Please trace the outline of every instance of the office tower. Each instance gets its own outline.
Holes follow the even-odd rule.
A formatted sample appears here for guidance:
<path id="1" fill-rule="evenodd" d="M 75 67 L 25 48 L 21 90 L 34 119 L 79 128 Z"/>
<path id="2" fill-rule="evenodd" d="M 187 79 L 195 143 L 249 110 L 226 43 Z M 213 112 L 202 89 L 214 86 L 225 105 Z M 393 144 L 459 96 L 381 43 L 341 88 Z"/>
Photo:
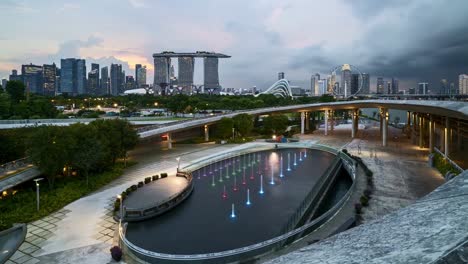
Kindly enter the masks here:
<path id="1" fill-rule="evenodd" d="M 22 76 L 17 74 L 17 70 L 13 69 L 11 74 L 9 76 L 9 81 L 22 81 Z"/>
<path id="2" fill-rule="evenodd" d="M 194 70 L 194 57 L 186 56 L 188 57 L 178 57 L 178 86 L 183 88 L 182 89 L 181 93 L 182 92 L 187 94 L 191 92 L 192 84 L 193 86 Z"/>
<path id="3" fill-rule="evenodd" d="M 315 75 L 312 75 L 311 77 L 310 90 L 309 94 L 310 96 L 314 96 L 315 94 L 315 90 L 316 82 Z"/>
<path id="4" fill-rule="evenodd" d="M 319 83 L 318 83 L 320 79 L 320 74 L 318 73 L 317 72 L 314 76 L 315 80 L 315 84 L 314 91 L 315 95 L 321 95 L 319 89 L 320 91 L 319 87 Z"/>
<path id="5" fill-rule="evenodd" d="M 154 82 L 153 87 L 154 93 L 156 96 L 159 92 L 159 94 L 164 95 L 166 94 L 166 89 L 169 84 L 169 71 L 171 67 L 171 58 L 169 57 L 154 57 Z"/>
<path id="6" fill-rule="evenodd" d="M 352 95 L 355 95 L 359 90 L 361 84 L 360 75 L 361 74 L 352 74 L 351 77 L 351 88 L 350 90 Z"/>
<path id="7" fill-rule="evenodd" d="M 100 65 L 96 63 L 92 63 L 91 66 L 91 71 L 96 70 L 97 72 L 97 88 L 96 90 L 97 92 L 100 86 Z"/>
<path id="8" fill-rule="evenodd" d="M 408 94 L 416 94 L 416 89 L 414 88 L 410 88 L 409 87 Z"/>
<path id="9" fill-rule="evenodd" d="M 428 94 L 429 90 L 428 89 L 428 83 L 426 82 L 422 82 L 418 83 L 418 94 L 423 95 L 424 95 Z"/>
<path id="10" fill-rule="evenodd" d="M 61 59 L 61 70 L 60 81 L 61 93 L 72 95 L 80 95 L 86 93 L 86 63 L 84 59 L 66 58 L 68 59 Z"/>
<path id="11" fill-rule="evenodd" d="M 444 95 L 449 95 L 450 93 L 449 89 L 449 85 L 447 79 L 441 79 L 440 83 L 440 87 L 439 94 Z"/>
<path id="12" fill-rule="evenodd" d="M 56 68 L 56 79 L 55 77 L 56 83 L 56 95 L 59 94 L 61 94 L 61 88 L 60 84 L 61 80 L 61 69 L 57 67 Z"/>
<path id="13" fill-rule="evenodd" d="M 204 89 L 210 93 L 219 93 L 219 91 L 218 91 L 220 87 L 219 83 L 218 64 L 218 57 L 204 57 Z"/>
<path id="14" fill-rule="evenodd" d="M 43 64 L 43 94 L 49 96 L 53 96 L 56 94 L 57 90 L 57 68 L 55 64 L 54 62 L 52 65 Z"/>
<path id="15" fill-rule="evenodd" d="M 318 81 L 318 94 L 319 96 L 323 95 L 327 93 L 328 86 L 328 82 L 327 79 L 322 79 Z"/>
<path id="16" fill-rule="evenodd" d="M 8 81 L 7 79 L 2 79 L 1 81 L 1 85 L 4 90 L 6 87 L 6 85 Z"/>
<path id="17" fill-rule="evenodd" d="M 458 93 L 456 94 L 463 95 L 467 95 L 468 93 L 468 74 L 462 74 L 460 75 L 459 76 L 459 86 Z"/>
<path id="18" fill-rule="evenodd" d="M 458 94 L 456 89 L 455 88 L 455 84 L 452 82 L 451 81 L 449 88 L 449 95 L 456 95 Z"/>
<path id="19" fill-rule="evenodd" d="M 391 93 L 394 94 L 398 94 L 399 92 L 399 83 L 398 79 L 392 78 L 391 81 Z"/>
<path id="20" fill-rule="evenodd" d="M 379 94 L 384 94 L 385 86 L 385 85 L 384 81 L 382 77 L 378 77 L 377 80 L 376 89 L 376 93 Z"/>
<path id="21" fill-rule="evenodd" d="M 278 80 L 284 79 L 285 77 L 285 73 L 283 72 L 279 72 L 278 75 Z"/>
<path id="22" fill-rule="evenodd" d="M 110 73 L 110 93 L 111 95 L 116 96 L 124 92 L 124 86 L 123 88 L 124 82 L 123 78 L 122 65 L 120 64 L 111 64 Z"/>
<path id="23" fill-rule="evenodd" d="M 362 85 L 360 85 L 361 89 L 359 92 L 359 94 L 370 94 L 370 77 L 368 73 L 363 73 L 362 76 Z"/>
<path id="24" fill-rule="evenodd" d="M 351 95 L 351 77 L 352 79 L 351 67 L 349 64 L 345 64 L 342 66 L 341 79 L 341 89 L 340 94 L 346 97 L 350 95 Z"/>
<path id="25" fill-rule="evenodd" d="M 126 76 L 126 80 L 125 83 L 126 89 L 124 90 L 129 90 L 134 89 L 136 88 L 136 84 L 135 80 L 133 76 Z"/>
<path id="26" fill-rule="evenodd" d="M 135 82 L 136 88 L 146 87 L 146 75 L 147 71 L 146 70 L 146 66 L 142 66 L 141 64 L 136 64 L 135 77 Z"/>
<path id="27" fill-rule="evenodd" d="M 335 92 L 336 75 L 335 73 L 331 73 L 333 74 L 328 77 L 329 81 L 328 79 L 328 93 L 330 94 L 334 94 Z"/>
<path id="28" fill-rule="evenodd" d="M 99 66 L 96 70 L 96 68 L 91 70 L 88 74 L 88 85 L 87 94 L 94 95 L 98 95 L 99 93 Z"/>
<path id="29" fill-rule="evenodd" d="M 107 95 L 110 93 L 109 88 L 110 88 L 109 83 L 109 70 L 107 66 L 101 68 L 101 77 L 100 86 L 99 95 Z"/>
<path id="30" fill-rule="evenodd" d="M 77 89 L 76 91 L 78 95 L 85 94 L 86 92 L 87 85 L 86 84 L 86 61 L 83 59 L 77 59 L 76 61 L 76 65 L 77 69 L 76 74 L 77 82 L 76 80 Z"/>
<path id="31" fill-rule="evenodd" d="M 387 81 L 387 85 L 386 94 L 392 94 L 392 85 L 391 81 Z"/>
<path id="32" fill-rule="evenodd" d="M 43 92 L 43 67 L 38 65 L 29 64 L 27 65 L 22 65 L 22 69 L 21 70 L 23 83 L 25 84 L 27 93 L 37 93 L 42 94 Z"/>

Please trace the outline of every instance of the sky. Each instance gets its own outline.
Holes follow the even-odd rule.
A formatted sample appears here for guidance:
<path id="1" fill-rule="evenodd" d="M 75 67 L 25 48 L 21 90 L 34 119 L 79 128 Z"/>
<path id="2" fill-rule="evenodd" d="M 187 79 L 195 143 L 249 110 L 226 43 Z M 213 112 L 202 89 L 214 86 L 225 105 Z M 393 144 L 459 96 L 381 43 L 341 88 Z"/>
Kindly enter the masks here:
<path id="1" fill-rule="evenodd" d="M 134 67 L 137 62 L 148 66 L 148 82 L 152 82 L 153 74 L 152 54 L 168 50 L 178 52 L 213 51 L 231 55 L 230 59 L 219 59 L 220 84 L 224 87 L 249 88 L 253 86 L 266 88 L 276 81 L 278 72 L 285 72 L 286 77 L 295 85 L 309 88 L 311 75 L 317 73 L 326 76 L 337 66 L 346 63 L 357 66 L 360 70 L 371 75 L 371 90 L 375 90 L 376 77 L 395 78 L 400 79 L 400 89 L 414 87 L 421 81 L 429 82 L 430 88 L 439 88 L 440 79 L 445 78 L 457 85 L 459 73 L 468 73 L 468 0 L 351 0 L 291 0 L 287 1 L 265 0 L 103 0 L 0 0 L 1 27 L 0 38 L 0 78 L 6 78 L 13 69 L 21 70 L 21 64 L 48 64 L 54 62 L 60 66 L 60 58 L 77 57 L 86 58 L 89 72 L 91 61 L 107 67 L 112 63 L 122 63 L 128 75 L 134 75 Z M 197 59 L 195 66 L 195 84 L 203 84 L 203 62 Z"/>

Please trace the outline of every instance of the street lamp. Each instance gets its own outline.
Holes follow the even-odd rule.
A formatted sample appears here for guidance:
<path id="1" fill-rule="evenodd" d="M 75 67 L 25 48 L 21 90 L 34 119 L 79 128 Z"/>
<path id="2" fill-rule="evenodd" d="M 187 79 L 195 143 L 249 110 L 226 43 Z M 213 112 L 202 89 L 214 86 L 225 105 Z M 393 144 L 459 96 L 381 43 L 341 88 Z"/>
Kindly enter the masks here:
<path id="1" fill-rule="evenodd" d="M 179 172 L 180 166 L 180 159 L 182 158 L 178 157 L 176 159 L 178 163 L 177 170 L 177 172 Z"/>
<path id="2" fill-rule="evenodd" d="M 117 199 L 119 199 L 120 203 L 119 210 L 120 218 L 120 222 L 122 222 L 123 218 L 123 200 L 121 195 L 117 195 Z"/>
<path id="3" fill-rule="evenodd" d="M 36 184 L 36 193 L 37 207 L 37 211 L 39 211 L 40 205 L 40 198 L 39 194 L 40 190 L 39 185 L 39 181 L 43 180 L 43 178 L 37 178 L 39 179 L 34 179 L 34 180 Z"/>

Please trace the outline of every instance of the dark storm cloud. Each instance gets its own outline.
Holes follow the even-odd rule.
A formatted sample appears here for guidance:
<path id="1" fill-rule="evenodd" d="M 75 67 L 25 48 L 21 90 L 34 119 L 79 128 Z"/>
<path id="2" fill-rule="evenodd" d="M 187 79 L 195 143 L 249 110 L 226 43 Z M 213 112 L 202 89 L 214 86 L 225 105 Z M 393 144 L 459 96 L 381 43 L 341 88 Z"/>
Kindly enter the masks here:
<path id="1" fill-rule="evenodd" d="M 348 63 L 357 65 L 364 71 L 369 72 L 374 76 L 393 77 L 432 82 L 437 88 L 440 78 L 447 78 L 455 83 L 459 74 L 468 72 L 468 17 L 465 12 L 468 8 L 468 1 L 409 1 L 402 5 L 402 1 L 391 1 L 382 6 L 380 1 L 362 1 L 351 1 L 354 12 L 363 16 L 372 15 L 376 17 L 368 20 L 367 29 L 361 38 L 357 39 L 350 47 L 326 51 L 322 48 L 316 46 L 305 48 L 291 60 L 289 66 L 293 69 L 308 68 L 312 65 L 322 71 L 326 65 L 332 63 Z"/>

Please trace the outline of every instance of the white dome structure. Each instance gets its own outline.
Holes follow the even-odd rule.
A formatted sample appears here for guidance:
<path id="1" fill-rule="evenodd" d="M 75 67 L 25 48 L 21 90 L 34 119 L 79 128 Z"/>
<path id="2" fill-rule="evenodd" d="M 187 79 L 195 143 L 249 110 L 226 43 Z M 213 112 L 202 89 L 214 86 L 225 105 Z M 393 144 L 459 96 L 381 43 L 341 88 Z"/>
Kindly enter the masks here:
<path id="1" fill-rule="evenodd" d="M 289 82 L 287 79 L 281 79 L 276 82 L 270 87 L 265 91 L 254 96 L 258 97 L 260 94 L 272 94 L 276 96 L 285 98 L 288 97 L 293 97 Z"/>

